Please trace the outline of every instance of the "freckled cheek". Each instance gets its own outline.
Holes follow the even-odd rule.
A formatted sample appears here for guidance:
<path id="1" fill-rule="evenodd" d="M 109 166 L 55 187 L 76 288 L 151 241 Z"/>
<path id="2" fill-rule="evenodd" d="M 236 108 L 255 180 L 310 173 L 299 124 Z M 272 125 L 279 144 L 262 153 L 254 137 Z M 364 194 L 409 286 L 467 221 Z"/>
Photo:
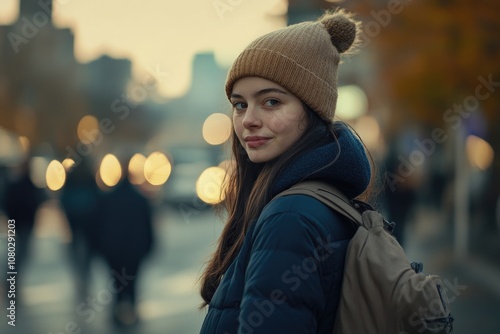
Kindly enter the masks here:
<path id="1" fill-rule="evenodd" d="M 270 126 L 273 131 L 273 132 L 278 133 L 283 132 L 287 126 L 287 122 L 283 119 L 279 117 L 278 117 L 271 120 L 270 125 Z"/>

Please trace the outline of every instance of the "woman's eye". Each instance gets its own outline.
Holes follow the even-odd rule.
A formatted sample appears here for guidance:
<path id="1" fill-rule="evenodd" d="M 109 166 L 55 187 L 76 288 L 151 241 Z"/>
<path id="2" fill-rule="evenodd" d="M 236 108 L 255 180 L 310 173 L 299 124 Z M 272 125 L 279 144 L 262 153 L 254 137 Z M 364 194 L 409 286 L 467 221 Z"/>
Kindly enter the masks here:
<path id="1" fill-rule="evenodd" d="M 242 110 L 246 108 L 247 107 L 246 103 L 242 102 L 235 102 L 234 101 L 233 106 L 236 110 Z"/>
<path id="2" fill-rule="evenodd" d="M 278 105 L 280 102 L 279 100 L 273 99 L 267 99 L 269 100 L 265 101 L 265 105 L 269 107 L 273 107 Z"/>

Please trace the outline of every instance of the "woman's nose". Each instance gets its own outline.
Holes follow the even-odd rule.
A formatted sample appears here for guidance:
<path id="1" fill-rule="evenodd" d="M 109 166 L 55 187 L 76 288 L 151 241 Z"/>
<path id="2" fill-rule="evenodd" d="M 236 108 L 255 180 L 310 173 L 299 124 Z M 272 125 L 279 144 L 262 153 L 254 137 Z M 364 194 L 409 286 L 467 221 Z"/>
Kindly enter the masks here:
<path id="1" fill-rule="evenodd" d="M 243 119 L 242 123 L 245 128 L 260 127 L 262 123 L 259 114 L 258 110 L 254 107 L 248 106 Z"/>

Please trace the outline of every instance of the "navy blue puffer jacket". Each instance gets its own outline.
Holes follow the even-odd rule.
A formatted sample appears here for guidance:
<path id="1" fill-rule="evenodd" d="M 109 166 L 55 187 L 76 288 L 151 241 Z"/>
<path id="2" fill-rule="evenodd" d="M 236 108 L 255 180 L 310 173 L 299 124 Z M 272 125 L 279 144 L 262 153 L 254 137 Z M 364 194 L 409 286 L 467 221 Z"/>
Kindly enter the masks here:
<path id="1" fill-rule="evenodd" d="M 202 334 L 222 334 L 331 333 L 338 304 L 346 251 L 349 242 L 355 231 L 352 223 L 314 198 L 304 195 L 288 195 L 272 201 L 264 208 L 260 216 L 247 233 L 241 250 L 225 274 L 209 305 L 209 309 L 201 330 Z M 370 178 L 369 165 L 361 145 L 348 129 L 341 127 L 337 130 L 338 143 L 331 142 L 313 149 L 302 156 L 279 177 L 273 188 L 274 195 L 288 188 L 309 173 L 308 179 L 320 179 L 340 187 L 350 197 L 354 197 L 365 189 Z M 328 165 L 316 174 L 309 172 Z M 334 151 L 341 147 L 341 154 Z M 327 165 L 334 158 L 336 163 Z"/>

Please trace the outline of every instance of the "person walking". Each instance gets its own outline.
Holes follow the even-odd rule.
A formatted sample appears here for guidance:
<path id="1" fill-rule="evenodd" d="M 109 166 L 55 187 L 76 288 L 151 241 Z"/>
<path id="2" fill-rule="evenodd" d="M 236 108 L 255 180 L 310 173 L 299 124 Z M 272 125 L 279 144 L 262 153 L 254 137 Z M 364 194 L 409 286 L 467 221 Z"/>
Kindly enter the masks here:
<path id="1" fill-rule="evenodd" d="M 88 159 L 83 159 L 78 165 L 74 167 L 68 172 L 65 185 L 62 190 L 60 198 L 61 206 L 66 216 L 72 237 L 69 247 L 69 259 L 74 272 L 75 294 L 77 305 L 84 301 L 88 298 L 91 276 L 92 261 L 95 257 L 95 239 L 98 234 L 95 226 L 93 225 L 97 218 L 96 212 L 101 195 L 101 193 L 95 181 L 95 174 L 92 168 L 92 162 Z"/>
<path id="2" fill-rule="evenodd" d="M 26 265 L 29 261 L 31 243 L 35 226 L 36 215 L 39 209 L 48 198 L 47 193 L 42 189 L 36 187 L 30 177 L 31 171 L 30 160 L 31 156 L 27 156 L 17 167 L 13 169 L 6 186 L 3 208 L 7 217 L 5 224 L 6 226 L 9 220 L 13 220 L 15 228 L 13 234 L 15 241 L 12 243 L 15 247 L 15 270 L 8 269 L 7 256 L 3 260 L 6 278 L 10 278 L 8 272 L 15 271 L 19 280 L 24 280 L 24 276 L 26 271 Z M 18 292 L 15 301 L 18 311 L 23 305 L 22 290 L 20 297 Z M 7 285 L 8 281 L 4 280 L 2 285 L 8 291 Z M 7 298 L 7 292 L 3 295 Z"/>
<path id="3" fill-rule="evenodd" d="M 148 198 L 143 195 L 129 180 L 126 174 L 114 189 L 104 195 L 97 208 L 96 230 L 98 231 L 96 238 L 96 248 L 107 264 L 116 289 L 113 293 L 113 302 L 112 319 L 115 325 L 122 327 L 128 327 L 136 325 L 140 321 L 137 309 L 137 288 L 139 279 L 142 273 L 142 265 L 152 250 L 154 241 L 153 230 L 153 210 Z M 127 171 L 125 163 L 121 169 Z"/>
<path id="4" fill-rule="evenodd" d="M 232 137 L 232 154 L 236 167 L 228 175 L 224 195 L 224 207 L 227 211 L 227 222 L 215 249 L 200 278 L 201 285 L 202 309 L 208 308 L 200 333 L 332 333 L 339 300 L 346 249 L 356 229 L 351 222 L 314 198 L 304 195 L 288 195 L 272 200 L 277 194 L 304 180 L 319 180 L 335 187 L 352 199 L 369 194 L 372 167 L 362 142 L 344 123 L 334 121 L 337 93 L 337 72 L 341 54 L 355 49 L 360 29 L 359 22 L 343 9 L 326 13 L 316 21 L 299 23 L 270 33 L 256 39 L 239 55 L 228 73 L 225 90 L 232 107 L 233 130 Z"/>

